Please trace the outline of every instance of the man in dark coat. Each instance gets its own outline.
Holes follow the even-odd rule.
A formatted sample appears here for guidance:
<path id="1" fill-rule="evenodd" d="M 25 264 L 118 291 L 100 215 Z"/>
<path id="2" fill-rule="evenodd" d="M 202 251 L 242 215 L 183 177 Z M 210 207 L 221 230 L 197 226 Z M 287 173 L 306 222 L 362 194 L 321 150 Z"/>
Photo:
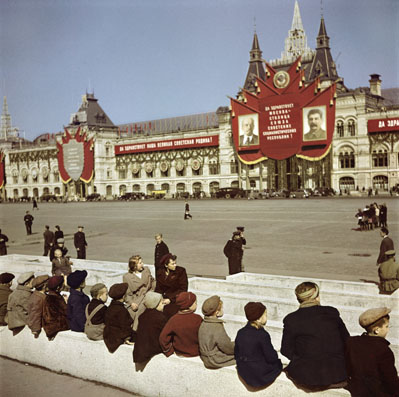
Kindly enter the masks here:
<path id="1" fill-rule="evenodd" d="M 380 264 L 378 271 L 380 280 L 379 289 L 380 287 L 380 293 L 384 293 L 391 294 L 399 288 L 399 263 L 395 261 L 395 250 L 389 250 L 385 252 L 387 260 Z"/>
<path id="2" fill-rule="evenodd" d="M 179 308 L 176 304 L 176 298 L 179 293 L 188 291 L 188 280 L 185 268 L 176 265 L 176 261 L 177 257 L 170 253 L 161 258 L 161 263 L 162 267 L 158 270 L 155 291 L 161 294 L 165 300 L 164 314 L 169 318 L 178 312 Z"/>
<path id="3" fill-rule="evenodd" d="M 192 219 L 192 215 L 190 213 L 190 207 L 188 202 L 186 200 L 185 205 L 184 221 L 185 220 L 189 218 Z"/>
<path id="4" fill-rule="evenodd" d="M 47 256 L 50 250 L 54 243 L 54 234 L 53 232 L 49 230 L 49 226 L 47 224 L 45 227 L 45 230 L 43 234 L 44 240 L 44 252 L 43 256 Z"/>
<path id="5" fill-rule="evenodd" d="M 233 233 L 232 239 L 227 242 L 225 246 L 223 251 L 226 257 L 228 258 L 229 272 L 230 275 L 238 273 L 242 271 L 242 264 L 243 250 L 242 245 L 241 234 L 240 230 Z"/>
<path id="6" fill-rule="evenodd" d="M 157 272 L 162 266 L 160 263 L 162 257 L 167 254 L 169 253 L 169 251 L 168 247 L 163 240 L 163 237 L 161 233 L 159 233 L 155 235 L 156 245 L 155 244 L 154 261 L 155 270 L 156 274 Z"/>
<path id="7" fill-rule="evenodd" d="M 57 225 L 55 226 L 54 239 L 54 244 L 56 244 L 57 240 L 60 238 L 64 238 L 64 234 L 62 230 L 61 230 L 59 225 Z"/>
<path id="8" fill-rule="evenodd" d="M 5 273 L 0 274 L 0 325 L 8 325 L 5 321 L 5 317 L 7 313 L 7 307 L 9 295 L 13 292 L 11 289 L 12 282 L 15 277 L 13 274 L 5 272 Z"/>
<path id="9" fill-rule="evenodd" d="M 383 203 L 380 208 L 380 213 L 379 218 L 380 226 L 386 228 L 387 226 L 387 207 L 385 203 Z"/>
<path id="10" fill-rule="evenodd" d="M 62 256 L 63 257 L 65 257 L 68 251 L 64 244 L 64 238 L 59 238 L 55 241 L 57 242 L 51 247 L 49 257 L 50 261 L 54 261 L 53 260 L 55 257 L 55 252 L 57 249 L 61 250 Z"/>
<path id="11" fill-rule="evenodd" d="M 25 226 L 26 226 L 27 235 L 31 235 L 32 233 L 32 225 L 34 218 L 29 212 L 30 211 L 26 211 L 26 215 L 24 217 Z"/>
<path id="12" fill-rule="evenodd" d="M 387 258 L 385 254 L 386 251 L 394 250 L 394 245 L 393 241 L 389 236 L 388 238 L 389 231 L 386 227 L 381 227 L 380 231 L 380 235 L 382 239 L 380 246 L 380 250 L 376 265 L 378 266 L 379 265 L 387 260 Z"/>
<path id="13" fill-rule="evenodd" d="M 85 235 L 83 231 L 84 226 L 78 226 L 78 230 L 79 231 L 74 234 L 74 244 L 77 251 L 77 258 L 80 259 L 86 259 L 86 246 L 88 245 L 85 239 Z"/>
<path id="14" fill-rule="evenodd" d="M 151 291 L 146 294 L 144 301 L 144 305 L 146 306 L 146 310 L 140 315 L 135 345 L 133 353 L 133 361 L 136 363 L 144 363 L 149 361 L 155 355 L 162 353 L 162 349 L 159 342 L 159 336 L 167 321 L 167 317 L 163 314 L 164 303 L 161 294 Z"/>
<path id="15" fill-rule="evenodd" d="M 343 387 L 347 378 L 345 367 L 344 346 L 349 334 L 337 310 L 329 306 L 320 306 L 319 287 L 314 282 L 304 282 L 296 287 L 295 292 L 300 305 L 298 310 L 287 315 L 283 321 L 284 326 L 282 340 L 281 353 L 291 360 L 285 370 L 288 376 L 297 384 L 309 389 L 326 389 L 336 387 Z"/>
<path id="16" fill-rule="evenodd" d="M 4 234 L 1 233 L 1 228 L 0 230 L 0 256 L 7 255 L 7 248 L 6 244 L 8 241 L 8 237 Z"/>

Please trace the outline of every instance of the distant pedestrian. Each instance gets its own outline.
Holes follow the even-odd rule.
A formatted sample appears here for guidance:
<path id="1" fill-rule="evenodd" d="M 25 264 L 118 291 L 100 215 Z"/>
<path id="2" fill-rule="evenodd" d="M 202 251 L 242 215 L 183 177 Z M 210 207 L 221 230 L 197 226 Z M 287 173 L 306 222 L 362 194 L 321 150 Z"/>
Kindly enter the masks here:
<path id="1" fill-rule="evenodd" d="M 154 262 L 155 270 L 156 274 L 157 272 L 162 266 L 160 262 L 162 257 L 167 254 L 169 253 L 169 251 L 168 247 L 164 241 L 163 242 L 163 237 L 161 233 L 159 233 L 155 235 L 155 237 L 156 243 L 154 255 Z"/>
<path id="2" fill-rule="evenodd" d="M 33 202 L 33 209 L 31 210 L 39 210 L 38 205 L 36 198 L 33 198 L 32 204 Z"/>
<path id="3" fill-rule="evenodd" d="M 86 259 L 86 246 L 88 245 L 85 239 L 85 234 L 83 231 L 84 227 L 82 226 L 78 226 L 78 230 L 79 231 L 74 234 L 74 244 L 77 251 L 77 258 L 80 259 Z"/>
<path id="4" fill-rule="evenodd" d="M 185 220 L 189 218 L 191 219 L 193 218 L 191 214 L 190 213 L 190 207 L 188 202 L 186 200 L 185 204 L 185 208 L 184 219 Z"/>
<path id="5" fill-rule="evenodd" d="M 246 244 L 246 240 L 244 236 L 244 233 L 245 227 L 241 226 L 239 226 L 236 228 L 239 233 L 240 231 L 240 238 L 243 246 L 247 245 Z"/>
<path id="6" fill-rule="evenodd" d="M 24 216 L 24 220 L 27 233 L 27 235 L 31 235 L 32 233 L 32 225 L 34 218 L 30 213 L 29 211 L 26 211 L 26 215 Z"/>
<path id="7" fill-rule="evenodd" d="M 43 234 L 44 240 L 44 251 L 43 256 L 47 256 L 50 250 L 54 243 L 54 234 L 53 232 L 48 229 L 50 229 L 48 225 L 46 225 L 45 228 L 45 230 Z"/>
<path id="8" fill-rule="evenodd" d="M 387 228 L 387 212 L 388 212 L 387 208 L 386 203 L 383 203 L 380 208 L 380 216 L 379 214 L 380 226 L 383 227 Z"/>
<path id="9" fill-rule="evenodd" d="M 54 239 L 54 244 L 56 244 L 57 240 L 61 238 L 64 238 L 64 234 L 62 230 L 61 230 L 59 225 L 57 225 L 55 226 Z"/>
<path id="10" fill-rule="evenodd" d="M 230 275 L 242 272 L 242 262 L 243 252 L 241 236 L 241 232 L 235 231 L 231 239 L 227 241 L 223 251 L 225 255 L 228 259 L 229 273 Z"/>
<path id="11" fill-rule="evenodd" d="M 0 256 L 7 255 L 7 248 L 6 244 L 8 241 L 8 237 L 4 234 L 1 233 L 1 228 L 0 230 Z"/>
<path id="12" fill-rule="evenodd" d="M 385 253 L 390 250 L 394 250 L 394 245 L 393 241 L 389 236 L 388 238 L 389 230 L 385 227 L 381 227 L 380 231 L 380 235 L 382 239 L 380 246 L 380 250 L 379 255 L 377 259 L 376 265 L 378 266 L 379 265 L 387 259 Z"/>

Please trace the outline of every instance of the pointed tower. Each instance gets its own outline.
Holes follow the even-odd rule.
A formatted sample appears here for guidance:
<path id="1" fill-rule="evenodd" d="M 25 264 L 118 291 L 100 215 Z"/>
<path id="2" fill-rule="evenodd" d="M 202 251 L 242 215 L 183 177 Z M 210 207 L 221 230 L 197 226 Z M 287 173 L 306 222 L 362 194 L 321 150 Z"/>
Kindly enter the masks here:
<path id="1" fill-rule="evenodd" d="M 6 140 L 10 135 L 12 131 L 11 119 L 11 115 L 9 114 L 7 100 L 6 96 L 4 96 L 3 101 L 3 105 L 1 118 L 0 139 L 2 139 Z"/>
<path id="2" fill-rule="evenodd" d="M 322 15 L 320 25 L 319 32 L 317 37 L 316 54 L 311 65 L 308 76 L 307 75 L 307 80 L 312 81 L 318 76 L 322 82 L 335 81 L 339 78 L 337 73 L 336 66 L 332 58 L 329 45 L 329 38 L 327 34 L 325 24 L 324 18 Z"/>
<path id="3" fill-rule="evenodd" d="M 263 80 L 265 79 L 265 69 L 263 64 L 262 55 L 262 51 L 260 50 L 259 43 L 256 31 L 255 30 L 252 47 L 250 51 L 250 56 L 248 72 L 246 78 L 244 85 L 245 89 L 251 92 L 255 92 L 256 88 L 254 84 L 255 82 L 255 76 Z"/>

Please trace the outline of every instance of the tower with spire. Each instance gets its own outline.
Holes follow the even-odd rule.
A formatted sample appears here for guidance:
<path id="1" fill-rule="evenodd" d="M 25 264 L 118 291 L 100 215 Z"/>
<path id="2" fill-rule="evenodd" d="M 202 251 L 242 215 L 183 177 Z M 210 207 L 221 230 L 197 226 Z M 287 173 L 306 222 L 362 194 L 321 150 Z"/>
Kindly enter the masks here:
<path id="1" fill-rule="evenodd" d="M 11 137 L 18 137 L 19 133 L 17 128 L 12 128 L 11 120 L 11 116 L 8 109 L 7 99 L 5 95 L 3 99 L 3 104 L 1 118 L 0 136 L 0 140 L 6 140 Z"/>

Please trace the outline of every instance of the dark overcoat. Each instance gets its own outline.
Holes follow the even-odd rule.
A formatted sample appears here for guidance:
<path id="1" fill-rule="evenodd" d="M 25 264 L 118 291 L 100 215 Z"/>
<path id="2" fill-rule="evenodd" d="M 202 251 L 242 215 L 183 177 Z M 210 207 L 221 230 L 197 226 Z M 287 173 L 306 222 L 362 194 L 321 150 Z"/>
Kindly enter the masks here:
<path id="1" fill-rule="evenodd" d="M 7 255 L 7 248 L 6 244 L 8 241 L 8 237 L 5 235 L 0 233 L 0 256 L 5 255 Z"/>
<path id="2" fill-rule="evenodd" d="M 369 336 L 365 334 L 348 338 L 346 342 L 346 352 L 345 350 L 348 378 L 348 387 L 353 397 L 388 397 L 399 396 L 399 380 L 397 371 L 395 367 L 395 360 L 394 355 L 389 346 L 389 342 L 384 338 L 376 336 Z"/>
<path id="3" fill-rule="evenodd" d="M 282 370 L 282 364 L 275 350 L 272 345 L 269 333 L 263 328 L 258 329 L 254 327 L 248 322 L 246 326 L 238 331 L 235 341 L 234 354 L 237 365 L 238 374 L 242 377 L 247 384 L 253 387 L 263 387 L 273 382 L 278 377 Z"/>
<path id="4" fill-rule="evenodd" d="M 154 258 L 154 264 L 156 272 L 162 267 L 160 263 L 161 258 L 165 255 L 169 253 L 169 250 L 167 245 L 162 241 L 161 242 L 161 243 L 155 245 Z"/>
<path id="5" fill-rule="evenodd" d="M 86 320 L 85 309 L 90 301 L 89 297 L 82 292 L 71 288 L 70 293 L 68 300 L 67 307 L 67 316 L 70 327 L 71 330 L 77 332 L 84 332 L 84 328 Z"/>
<path id="6" fill-rule="evenodd" d="M 180 292 L 186 292 L 188 289 L 188 281 L 186 272 L 185 268 L 178 266 L 177 265 L 175 271 L 170 271 L 167 276 L 165 268 L 161 268 L 157 273 L 156 282 L 155 292 L 162 294 L 163 298 L 171 299 L 169 300 L 172 302 L 164 307 L 164 311 L 165 315 L 169 318 L 178 312 L 179 308 L 175 303 L 176 297 Z"/>
<path id="7" fill-rule="evenodd" d="M 54 291 L 49 291 L 45 299 L 43 310 L 43 328 L 45 331 L 48 338 L 52 338 L 56 336 L 58 332 L 65 331 L 70 329 L 67 318 L 67 305 L 63 297 L 58 293 Z"/>
<path id="8" fill-rule="evenodd" d="M 0 325 L 8 325 L 5 321 L 5 317 L 7 313 L 7 307 L 9 295 L 13 292 L 9 286 L 7 285 L 0 285 Z"/>
<path id="9" fill-rule="evenodd" d="M 285 371 L 298 384 L 309 386 L 318 386 L 322 387 L 345 381 L 347 377 L 345 366 L 344 348 L 346 339 L 349 335 L 345 325 L 340 317 L 338 310 L 332 307 L 315 305 L 315 306 L 300 308 L 296 311 L 287 315 L 283 321 L 284 326 L 282 340 L 281 353 L 291 360 Z"/>
<path id="10" fill-rule="evenodd" d="M 133 361 L 137 363 L 146 362 L 154 356 L 163 352 L 159 342 L 159 336 L 167 321 L 167 318 L 164 313 L 155 309 L 147 309 L 139 316 L 139 324 L 138 324 L 136 340 L 133 353 Z"/>
<path id="11" fill-rule="evenodd" d="M 225 246 L 223 251 L 226 257 L 228 258 L 229 272 L 230 275 L 238 273 L 242 271 L 242 260 L 243 254 L 242 243 L 241 239 L 237 240 L 233 239 L 232 240 L 228 240 Z"/>
<path id="12" fill-rule="evenodd" d="M 43 317 L 43 311 L 44 303 L 46 296 L 44 293 L 38 291 L 34 291 L 31 295 L 28 302 L 28 319 L 27 324 L 29 328 L 30 328 L 32 332 L 40 332 L 42 327 Z"/>
<path id="13" fill-rule="evenodd" d="M 113 299 L 105 314 L 105 326 L 103 335 L 105 343 L 110 353 L 114 353 L 118 348 L 118 347 L 124 343 L 127 338 L 131 338 L 133 333 L 132 326 L 133 320 L 130 315 L 128 311 L 125 307 L 123 303 Z"/>
<path id="14" fill-rule="evenodd" d="M 86 246 L 88 245 L 85 239 L 85 233 L 79 231 L 74 234 L 74 245 L 77 250 L 79 260 L 80 259 L 86 259 Z"/>
<path id="15" fill-rule="evenodd" d="M 385 254 L 385 252 L 390 250 L 394 250 L 394 245 L 393 240 L 389 237 L 387 236 L 383 238 L 382 239 L 380 246 L 380 249 L 379 256 L 377 260 L 377 264 L 379 264 L 387 260 L 388 259 Z"/>

